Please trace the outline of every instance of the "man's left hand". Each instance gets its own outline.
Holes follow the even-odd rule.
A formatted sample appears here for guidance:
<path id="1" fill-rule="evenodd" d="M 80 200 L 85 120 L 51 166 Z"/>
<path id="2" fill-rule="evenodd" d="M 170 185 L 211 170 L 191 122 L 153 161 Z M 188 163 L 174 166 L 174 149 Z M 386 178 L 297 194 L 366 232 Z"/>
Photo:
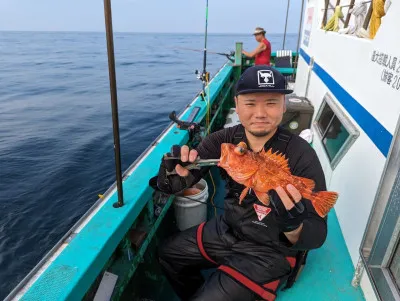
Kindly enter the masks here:
<path id="1" fill-rule="evenodd" d="M 297 204 L 301 201 L 302 197 L 301 193 L 292 185 L 290 183 L 286 188 L 290 195 L 291 195 L 292 199 L 289 196 L 284 189 L 280 186 L 279 186 L 275 189 L 277 193 L 285 207 L 287 211 L 289 211 Z"/>
<path id="2" fill-rule="evenodd" d="M 303 199 L 301 193 L 292 185 L 290 184 L 286 186 L 286 192 L 283 187 L 279 186 L 275 189 L 276 195 L 272 195 L 272 202 L 275 207 L 276 211 L 276 219 L 280 226 L 283 232 L 288 232 L 293 231 L 300 227 L 303 221 L 307 216 L 307 211 L 306 207 L 303 203 Z M 277 204 L 278 201 L 281 204 Z"/>

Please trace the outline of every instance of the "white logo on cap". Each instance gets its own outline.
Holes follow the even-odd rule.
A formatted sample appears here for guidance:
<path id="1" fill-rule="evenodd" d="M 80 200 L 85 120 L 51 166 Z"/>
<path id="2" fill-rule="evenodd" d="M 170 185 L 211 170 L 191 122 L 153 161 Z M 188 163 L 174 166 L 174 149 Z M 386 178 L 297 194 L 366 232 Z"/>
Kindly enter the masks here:
<path id="1" fill-rule="evenodd" d="M 270 70 L 259 70 L 258 72 L 257 70 L 258 78 L 258 83 L 259 87 L 274 87 L 274 79 L 273 72 Z"/>

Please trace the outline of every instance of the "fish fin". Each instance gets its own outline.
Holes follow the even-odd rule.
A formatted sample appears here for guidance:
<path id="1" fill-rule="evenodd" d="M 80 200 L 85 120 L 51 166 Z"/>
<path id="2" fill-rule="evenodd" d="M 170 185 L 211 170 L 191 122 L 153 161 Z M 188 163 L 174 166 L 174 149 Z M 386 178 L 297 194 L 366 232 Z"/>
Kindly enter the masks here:
<path id="1" fill-rule="evenodd" d="M 262 154 L 265 159 L 268 159 L 272 161 L 276 164 L 278 165 L 278 167 L 287 172 L 290 173 L 290 169 L 288 163 L 288 159 L 284 157 L 286 156 L 283 154 L 279 154 L 278 152 L 272 153 L 272 149 L 270 148 L 267 152 Z"/>
<path id="2" fill-rule="evenodd" d="M 309 189 L 311 191 L 313 190 L 315 186 L 315 182 L 311 179 L 306 178 L 302 177 L 294 176 L 292 177 L 296 178 L 305 184 L 308 190 Z"/>
<path id="3" fill-rule="evenodd" d="M 260 202 L 267 206 L 270 204 L 269 196 L 268 194 L 264 192 L 256 191 L 254 190 L 255 193 Z"/>
<path id="4" fill-rule="evenodd" d="M 247 194 L 250 187 L 246 187 L 242 192 L 239 199 L 239 203 L 240 205 Z"/>
<path id="5" fill-rule="evenodd" d="M 322 191 L 311 194 L 310 200 L 318 215 L 322 217 L 325 217 L 328 213 L 330 209 L 334 206 L 338 198 L 338 193 L 334 192 L 326 191 Z"/>

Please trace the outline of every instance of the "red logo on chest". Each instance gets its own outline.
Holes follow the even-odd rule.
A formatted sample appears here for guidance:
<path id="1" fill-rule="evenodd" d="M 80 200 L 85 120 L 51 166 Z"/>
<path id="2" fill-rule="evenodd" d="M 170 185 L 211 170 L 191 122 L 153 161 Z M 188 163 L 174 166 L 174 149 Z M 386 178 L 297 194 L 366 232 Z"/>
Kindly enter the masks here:
<path id="1" fill-rule="evenodd" d="M 271 211 L 271 208 L 255 204 L 253 206 L 258 217 L 259 221 L 260 221 L 266 217 Z"/>

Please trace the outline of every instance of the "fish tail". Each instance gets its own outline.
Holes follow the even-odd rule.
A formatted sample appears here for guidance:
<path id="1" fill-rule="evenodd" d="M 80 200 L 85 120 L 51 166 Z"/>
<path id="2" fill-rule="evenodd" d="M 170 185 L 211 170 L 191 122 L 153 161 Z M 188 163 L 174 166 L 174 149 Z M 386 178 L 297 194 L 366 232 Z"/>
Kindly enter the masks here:
<path id="1" fill-rule="evenodd" d="M 322 217 L 325 217 L 328 213 L 330 209 L 334 206 L 338 198 L 338 193 L 334 192 L 326 191 L 322 191 L 314 193 L 313 193 L 308 196 L 304 194 L 304 197 L 310 200 L 318 215 Z"/>

